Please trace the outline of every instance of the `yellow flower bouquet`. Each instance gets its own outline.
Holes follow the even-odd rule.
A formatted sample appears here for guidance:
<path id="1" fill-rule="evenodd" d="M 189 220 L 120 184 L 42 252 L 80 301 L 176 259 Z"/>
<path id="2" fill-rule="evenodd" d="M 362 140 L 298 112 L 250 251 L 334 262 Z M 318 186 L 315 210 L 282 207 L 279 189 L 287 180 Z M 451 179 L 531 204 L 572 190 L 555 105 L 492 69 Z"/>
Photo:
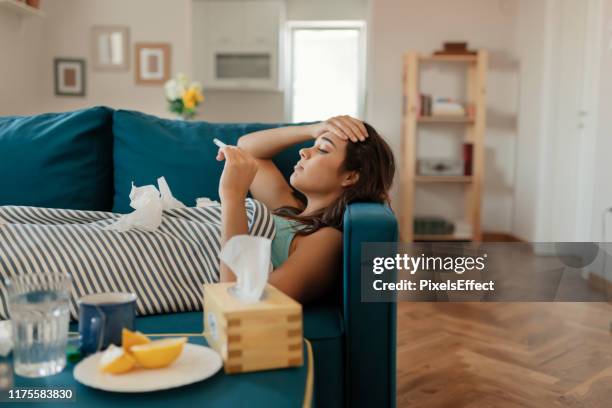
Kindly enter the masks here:
<path id="1" fill-rule="evenodd" d="M 204 101 L 204 97 L 202 93 L 202 85 L 198 82 L 190 82 L 185 74 L 179 73 L 176 79 L 171 79 L 165 83 L 165 92 L 169 111 L 175 113 L 185 119 L 192 119 L 197 113 L 196 107 Z"/>

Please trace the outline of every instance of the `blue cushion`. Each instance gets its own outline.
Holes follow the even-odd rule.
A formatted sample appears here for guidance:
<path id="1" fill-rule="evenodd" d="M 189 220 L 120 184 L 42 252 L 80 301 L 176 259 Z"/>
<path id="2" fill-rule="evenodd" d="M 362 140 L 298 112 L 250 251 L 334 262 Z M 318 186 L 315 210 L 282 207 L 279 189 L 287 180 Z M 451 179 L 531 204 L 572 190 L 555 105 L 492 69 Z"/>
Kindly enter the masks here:
<path id="1" fill-rule="evenodd" d="M 235 145 L 239 137 L 250 132 L 281 126 L 282 124 L 240 123 L 226 124 L 163 119 L 133 111 L 118 110 L 113 115 L 113 131 L 115 139 L 114 154 L 114 184 L 115 190 L 113 212 L 130 212 L 129 197 L 132 181 L 137 185 L 155 184 L 158 177 L 164 176 L 169 184 L 174 196 L 188 206 L 194 206 L 196 198 L 203 197 L 218 200 L 218 184 L 224 163 L 216 161 L 215 157 L 218 149 L 211 139 L 217 138 L 229 144 Z M 274 161 L 288 179 L 298 158 L 298 149 L 312 141 L 286 149 Z"/>
<path id="2" fill-rule="evenodd" d="M 52 113 L 30 116 L 14 116 L 0 117 L 0 184 L 0 205 L 14 205 L 110 211 L 112 204 L 112 144 L 113 140 L 111 131 L 112 110 L 104 107 L 93 108 L 63 113 Z"/>

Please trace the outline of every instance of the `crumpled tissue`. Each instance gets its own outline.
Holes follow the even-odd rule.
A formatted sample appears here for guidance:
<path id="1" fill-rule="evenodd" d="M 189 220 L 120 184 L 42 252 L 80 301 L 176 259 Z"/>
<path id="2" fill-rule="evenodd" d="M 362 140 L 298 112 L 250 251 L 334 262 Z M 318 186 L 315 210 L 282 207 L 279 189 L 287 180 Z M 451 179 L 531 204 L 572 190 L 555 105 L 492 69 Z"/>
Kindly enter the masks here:
<path id="1" fill-rule="evenodd" d="M 237 283 L 232 289 L 232 294 L 239 299 L 245 302 L 255 302 L 261 299 L 268 280 L 268 276 L 272 270 L 271 257 L 271 240 L 266 238 L 246 235 L 236 235 L 227 242 L 222 249 L 220 256 L 222 261 L 233 271 L 237 278 Z"/>
<path id="2" fill-rule="evenodd" d="M 6 320 L 4 321 L 0 321 L 0 356 L 5 357 L 11 352 L 13 346 L 12 339 L 12 326 L 10 320 Z"/>
<path id="3" fill-rule="evenodd" d="M 201 197 L 196 199 L 196 207 L 199 208 L 204 208 L 210 206 L 219 205 L 220 203 L 219 202 L 206 197 Z"/>
<path id="4" fill-rule="evenodd" d="M 123 232 L 128 231 L 135 228 L 151 232 L 155 231 L 160 225 L 162 221 L 162 211 L 167 210 L 186 207 L 183 203 L 174 198 L 164 176 L 157 179 L 159 190 L 153 185 L 148 185 L 137 188 L 132 182 L 132 188 L 129 196 L 130 200 L 130 205 L 135 211 L 120 217 L 117 221 L 112 224 L 108 225 L 105 229 Z"/>

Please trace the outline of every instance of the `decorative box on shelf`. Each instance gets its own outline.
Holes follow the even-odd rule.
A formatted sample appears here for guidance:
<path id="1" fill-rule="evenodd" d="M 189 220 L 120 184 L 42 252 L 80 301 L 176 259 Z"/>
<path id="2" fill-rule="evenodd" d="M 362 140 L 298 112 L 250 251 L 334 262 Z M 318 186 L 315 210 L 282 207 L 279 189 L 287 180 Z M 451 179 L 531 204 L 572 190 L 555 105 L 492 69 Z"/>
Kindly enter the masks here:
<path id="1" fill-rule="evenodd" d="M 204 284 L 204 329 L 206 338 L 210 346 L 220 353 L 224 362 L 224 371 L 229 374 L 297 366 L 303 365 L 303 342 L 302 309 L 300 304 L 272 286 L 268 284 L 260 301 L 250 303 L 241 301 L 228 291 L 235 283 Z"/>

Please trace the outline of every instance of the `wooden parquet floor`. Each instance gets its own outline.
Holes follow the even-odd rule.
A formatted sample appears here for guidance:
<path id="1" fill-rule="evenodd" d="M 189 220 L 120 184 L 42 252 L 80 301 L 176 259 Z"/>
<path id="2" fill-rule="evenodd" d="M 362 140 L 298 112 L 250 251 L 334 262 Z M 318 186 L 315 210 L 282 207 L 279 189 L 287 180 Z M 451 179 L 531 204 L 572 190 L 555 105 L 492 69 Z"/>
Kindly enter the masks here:
<path id="1" fill-rule="evenodd" d="M 398 304 L 397 383 L 397 407 L 457 408 L 556 407 L 574 407 L 605 408 L 612 407 L 612 335 L 609 330 L 612 319 L 612 305 L 605 303 L 430 303 L 404 302 Z"/>

